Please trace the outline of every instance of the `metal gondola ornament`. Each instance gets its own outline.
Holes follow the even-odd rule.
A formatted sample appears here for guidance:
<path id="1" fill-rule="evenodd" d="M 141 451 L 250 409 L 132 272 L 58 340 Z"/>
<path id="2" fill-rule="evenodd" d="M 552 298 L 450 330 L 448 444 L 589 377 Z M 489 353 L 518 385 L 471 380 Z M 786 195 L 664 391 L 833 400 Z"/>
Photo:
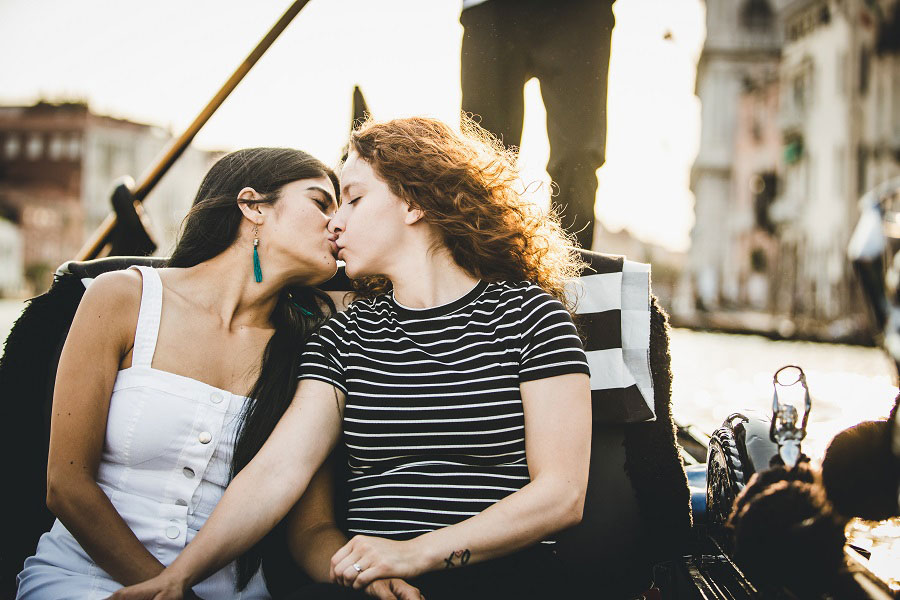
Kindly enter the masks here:
<path id="1" fill-rule="evenodd" d="M 800 366 L 792 365 L 787 365 L 777 370 L 773 377 L 773 399 L 771 423 L 769 433 L 770 440 L 777 444 L 779 457 L 786 467 L 793 468 L 801 458 L 801 442 L 806 436 L 806 432 L 811 406 L 811 400 L 805 374 Z M 799 383 L 804 389 L 804 410 L 801 418 L 796 407 L 790 404 L 783 403 L 779 400 L 778 391 L 779 387 L 790 387 Z"/>

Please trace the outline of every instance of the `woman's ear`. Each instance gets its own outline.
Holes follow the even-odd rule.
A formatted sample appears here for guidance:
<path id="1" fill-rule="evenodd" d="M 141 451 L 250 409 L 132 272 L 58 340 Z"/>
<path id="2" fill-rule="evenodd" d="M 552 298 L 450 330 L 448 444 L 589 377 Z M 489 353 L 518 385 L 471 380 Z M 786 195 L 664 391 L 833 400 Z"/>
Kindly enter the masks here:
<path id="1" fill-rule="evenodd" d="M 244 187 L 238 194 L 236 200 L 239 208 L 246 219 L 257 225 L 261 225 L 264 220 L 264 215 L 262 209 L 262 205 L 258 202 L 262 200 L 262 196 L 251 187 Z"/>
<path id="2" fill-rule="evenodd" d="M 424 217 L 424 212 L 420 209 L 411 207 L 407 207 L 407 212 L 404 218 L 405 224 L 410 225 L 414 224 L 419 221 Z"/>

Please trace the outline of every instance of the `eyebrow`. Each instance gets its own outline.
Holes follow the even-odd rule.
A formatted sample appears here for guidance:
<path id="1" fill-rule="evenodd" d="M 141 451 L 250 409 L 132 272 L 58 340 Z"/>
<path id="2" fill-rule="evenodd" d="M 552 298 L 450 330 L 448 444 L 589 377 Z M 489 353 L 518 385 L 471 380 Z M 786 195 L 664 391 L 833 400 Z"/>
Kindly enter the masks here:
<path id="1" fill-rule="evenodd" d="M 341 191 L 342 195 L 346 195 L 349 194 L 349 191 L 351 187 L 358 185 L 356 182 L 351 181 L 350 183 L 343 185 Z"/>
<path id="2" fill-rule="evenodd" d="M 334 198 L 333 194 L 321 186 L 313 185 L 309 187 L 308 186 L 307 191 L 318 191 L 322 193 L 329 199 L 331 204 L 336 204 L 335 198 Z"/>

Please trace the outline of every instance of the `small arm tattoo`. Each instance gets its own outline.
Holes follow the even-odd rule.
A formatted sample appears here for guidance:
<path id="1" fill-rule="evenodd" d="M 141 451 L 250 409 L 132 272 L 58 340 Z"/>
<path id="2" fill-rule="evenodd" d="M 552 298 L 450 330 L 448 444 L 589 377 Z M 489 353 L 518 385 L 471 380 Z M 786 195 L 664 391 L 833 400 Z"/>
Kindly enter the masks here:
<path id="1" fill-rule="evenodd" d="M 444 559 L 445 564 L 443 568 L 447 569 L 467 564 L 471 555 L 469 548 L 464 550 L 458 550 L 451 552 L 449 556 Z"/>

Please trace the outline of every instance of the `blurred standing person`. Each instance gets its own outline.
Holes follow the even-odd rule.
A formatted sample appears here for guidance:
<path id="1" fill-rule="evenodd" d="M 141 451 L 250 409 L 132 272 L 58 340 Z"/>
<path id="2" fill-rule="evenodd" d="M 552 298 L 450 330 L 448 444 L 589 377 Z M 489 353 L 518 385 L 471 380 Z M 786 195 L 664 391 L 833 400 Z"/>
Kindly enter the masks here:
<path id="1" fill-rule="evenodd" d="M 460 20 L 464 28 L 461 59 L 462 109 L 481 117 L 480 125 L 494 134 L 506 145 L 520 145 L 524 112 L 523 86 L 532 77 L 538 77 L 546 110 L 550 155 L 547 170 L 559 190 L 551 199 L 567 228 L 575 234 L 580 247 L 590 249 L 593 241 L 595 197 L 598 185 L 596 171 L 605 161 L 607 87 L 612 29 L 615 21 L 612 9 L 613 0 L 463 0 L 463 11 Z"/>

